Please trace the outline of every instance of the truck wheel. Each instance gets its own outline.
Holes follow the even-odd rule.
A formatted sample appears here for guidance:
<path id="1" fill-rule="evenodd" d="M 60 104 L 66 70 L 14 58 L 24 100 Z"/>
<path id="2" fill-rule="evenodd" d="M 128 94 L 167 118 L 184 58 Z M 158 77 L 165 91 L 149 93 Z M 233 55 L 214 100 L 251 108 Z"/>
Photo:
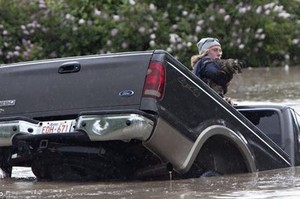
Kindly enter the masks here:
<path id="1" fill-rule="evenodd" d="M 94 160 L 78 157 L 71 157 L 73 158 L 68 157 L 63 159 L 42 160 L 38 159 L 33 162 L 32 167 L 32 171 L 38 179 L 42 180 L 69 181 L 87 181 L 103 179 L 109 179 L 118 178 L 121 176 L 120 173 L 116 167 L 104 161 L 98 160 L 100 159 Z"/>
<path id="2" fill-rule="evenodd" d="M 73 165 L 70 163 L 63 162 L 65 163 L 63 163 L 59 161 L 53 160 L 52 160 L 50 164 L 50 161 L 36 160 L 35 160 L 32 165 L 31 167 L 34 174 L 39 180 L 53 180 L 57 181 L 61 180 L 65 180 L 69 181 L 74 180 L 79 180 L 87 177 L 84 171 L 84 168 L 81 168 L 80 165 Z"/>
<path id="3" fill-rule="evenodd" d="M 223 136 L 214 136 L 209 138 L 206 142 L 202 147 L 194 163 L 205 171 L 209 173 L 204 172 L 202 176 L 204 175 L 206 176 L 211 175 L 215 172 L 217 174 L 225 174 L 244 173 L 249 172 L 247 166 L 246 161 L 241 153 L 234 143 L 229 139 Z"/>
<path id="4" fill-rule="evenodd" d="M 12 167 L 8 162 L 11 152 L 11 148 L 9 147 L 3 147 L 1 148 L 0 149 L 0 168 L 2 171 L 4 175 L 3 177 L 11 177 L 12 171 Z"/>
<path id="5" fill-rule="evenodd" d="M 85 170 L 85 168 L 84 168 L 79 165 L 72 165 L 69 163 L 62 163 L 64 164 L 53 166 L 51 169 L 51 176 L 52 180 L 64 180 L 68 181 L 77 180 L 86 180 L 88 179 L 88 175 Z"/>
<path id="6" fill-rule="evenodd" d="M 199 165 L 195 163 L 188 172 L 183 175 L 183 178 L 191 178 L 208 177 L 221 176 L 222 174 L 213 170 L 210 170 L 206 168 L 205 169 L 200 167 Z"/>
<path id="7" fill-rule="evenodd" d="M 43 162 L 43 161 L 36 160 L 32 162 L 31 169 L 33 173 L 38 179 L 43 180 L 51 180 L 51 177 L 49 172 L 49 168 L 51 164 L 48 165 Z"/>
<path id="8" fill-rule="evenodd" d="M 221 176 L 221 174 L 214 171 L 207 171 L 203 173 L 203 175 L 202 173 L 200 177 L 210 177 Z"/>
<path id="9" fill-rule="evenodd" d="M 10 178 L 12 173 L 12 166 L 8 166 L 4 167 L 6 166 L 1 166 L 0 170 L 1 169 L 3 173 L 3 178 Z"/>

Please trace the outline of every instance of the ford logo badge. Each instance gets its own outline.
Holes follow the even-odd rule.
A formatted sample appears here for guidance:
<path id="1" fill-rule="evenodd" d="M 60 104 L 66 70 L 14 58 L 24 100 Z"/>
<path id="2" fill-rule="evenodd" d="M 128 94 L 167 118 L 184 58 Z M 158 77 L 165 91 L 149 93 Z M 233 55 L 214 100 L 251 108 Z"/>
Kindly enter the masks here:
<path id="1" fill-rule="evenodd" d="M 119 94 L 119 96 L 124 97 L 130 97 L 134 95 L 134 91 L 130 90 L 123 90 L 125 91 L 121 91 Z"/>

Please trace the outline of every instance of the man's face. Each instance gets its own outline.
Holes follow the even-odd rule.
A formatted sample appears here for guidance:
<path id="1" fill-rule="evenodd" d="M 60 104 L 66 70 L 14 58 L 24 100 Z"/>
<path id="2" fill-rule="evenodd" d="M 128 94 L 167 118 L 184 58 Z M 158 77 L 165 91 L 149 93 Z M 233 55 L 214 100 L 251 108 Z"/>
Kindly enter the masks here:
<path id="1" fill-rule="evenodd" d="M 222 54 L 222 50 L 220 46 L 213 46 L 209 49 L 208 54 L 209 56 L 214 59 L 221 59 Z"/>

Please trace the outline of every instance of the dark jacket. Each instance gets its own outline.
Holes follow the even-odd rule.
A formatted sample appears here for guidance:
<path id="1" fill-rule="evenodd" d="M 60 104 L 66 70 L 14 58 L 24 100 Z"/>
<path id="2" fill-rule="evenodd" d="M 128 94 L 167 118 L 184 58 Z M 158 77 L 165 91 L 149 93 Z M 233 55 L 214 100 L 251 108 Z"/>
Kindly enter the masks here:
<path id="1" fill-rule="evenodd" d="M 224 87 L 227 86 L 227 85 L 230 80 L 227 76 L 222 73 L 220 73 L 221 67 L 218 63 L 216 63 L 213 59 L 208 56 L 206 56 L 202 58 L 196 63 L 196 65 L 193 70 L 193 73 L 205 82 L 207 83 L 207 79 L 211 80 L 215 83 L 219 85 Z"/>

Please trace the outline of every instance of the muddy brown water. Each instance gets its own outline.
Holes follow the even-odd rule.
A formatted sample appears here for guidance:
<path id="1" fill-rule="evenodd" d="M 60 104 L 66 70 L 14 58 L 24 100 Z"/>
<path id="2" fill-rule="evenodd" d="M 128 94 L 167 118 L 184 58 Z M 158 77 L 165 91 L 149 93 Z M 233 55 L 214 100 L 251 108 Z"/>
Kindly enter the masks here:
<path id="1" fill-rule="evenodd" d="M 34 176 L 28 168 L 20 168 L 16 167 L 13 171 L 13 179 L 0 179 L 0 199 L 3 198 L 106 198 L 110 199 L 121 198 L 173 198 L 185 199 L 196 198 L 214 198 L 218 199 L 241 198 L 287 198 L 291 199 L 296 198 L 300 198 L 300 167 L 289 168 L 246 174 L 232 175 L 228 176 L 179 180 L 161 181 L 118 182 L 45 182 L 37 181 Z M 242 74 L 236 75 L 230 86 L 228 96 L 232 97 L 235 103 L 254 102 L 272 103 L 270 102 L 294 104 L 300 114 L 300 67 L 287 69 L 281 68 L 244 69 Z"/>

